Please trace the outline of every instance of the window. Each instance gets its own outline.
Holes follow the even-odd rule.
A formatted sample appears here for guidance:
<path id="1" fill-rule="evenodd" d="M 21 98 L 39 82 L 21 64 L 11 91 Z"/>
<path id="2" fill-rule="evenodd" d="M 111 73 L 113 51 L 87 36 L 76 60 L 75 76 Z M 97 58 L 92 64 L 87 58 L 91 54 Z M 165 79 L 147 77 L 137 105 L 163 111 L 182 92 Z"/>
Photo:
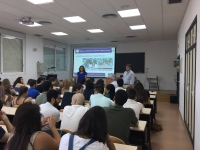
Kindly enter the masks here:
<path id="1" fill-rule="evenodd" d="M 0 50 L 1 55 L 0 64 L 1 67 L 0 68 L 2 73 L 16 73 L 23 72 L 23 48 L 24 42 L 22 38 L 15 37 L 7 35 L 1 35 L 1 52 Z"/>
<path id="2" fill-rule="evenodd" d="M 63 71 L 67 70 L 65 68 L 65 49 L 57 46 L 53 46 L 45 44 L 44 47 L 44 60 L 45 70 L 48 72 L 54 70 L 54 66 L 55 67 L 55 71 Z"/>

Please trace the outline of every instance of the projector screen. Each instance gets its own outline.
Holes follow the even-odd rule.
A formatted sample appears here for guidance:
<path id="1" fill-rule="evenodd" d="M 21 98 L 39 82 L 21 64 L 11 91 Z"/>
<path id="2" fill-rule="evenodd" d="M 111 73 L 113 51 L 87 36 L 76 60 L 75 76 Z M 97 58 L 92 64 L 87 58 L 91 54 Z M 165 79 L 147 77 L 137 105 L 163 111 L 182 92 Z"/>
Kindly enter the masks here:
<path id="1" fill-rule="evenodd" d="M 74 49 L 74 58 L 73 75 L 74 77 L 77 76 L 77 72 L 79 71 L 79 67 L 82 65 L 84 66 L 88 77 L 108 77 L 110 73 L 111 74 L 114 74 L 115 70 L 115 56 L 116 48 L 114 47 L 105 47 L 99 48 L 99 47 L 97 48 L 78 48 Z"/>

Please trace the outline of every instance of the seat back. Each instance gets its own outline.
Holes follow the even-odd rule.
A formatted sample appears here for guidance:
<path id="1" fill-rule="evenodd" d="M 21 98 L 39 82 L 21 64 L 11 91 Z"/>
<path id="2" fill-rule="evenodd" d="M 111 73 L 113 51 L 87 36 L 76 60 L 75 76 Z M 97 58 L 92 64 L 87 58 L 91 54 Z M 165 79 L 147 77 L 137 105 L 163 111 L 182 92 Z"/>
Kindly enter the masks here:
<path id="1" fill-rule="evenodd" d="M 110 136 L 110 140 L 111 139 L 113 143 L 124 144 L 125 144 L 124 141 L 114 136 Z"/>

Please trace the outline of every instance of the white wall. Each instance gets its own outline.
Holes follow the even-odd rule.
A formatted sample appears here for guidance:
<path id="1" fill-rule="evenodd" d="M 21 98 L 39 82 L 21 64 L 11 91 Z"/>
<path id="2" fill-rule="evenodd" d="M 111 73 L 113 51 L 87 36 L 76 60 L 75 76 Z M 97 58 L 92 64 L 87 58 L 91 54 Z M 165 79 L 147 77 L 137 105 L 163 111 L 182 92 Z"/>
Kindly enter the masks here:
<path id="1" fill-rule="evenodd" d="M 38 78 L 36 64 L 39 60 L 39 62 L 43 62 L 43 40 L 42 38 L 27 34 L 25 39 L 25 67 L 24 65 L 25 72 L 22 74 L 13 74 L 7 75 L 1 74 L 0 76 L 2 79 L 6 78 L 10 79 L 11 83 L 13 83 L 17 77 L 21 76 L 24 78 L 25 84 L 28 80 L 29 79 L 36 79 Z M 58 79 L 63 79 L 70 78 L 69 72 L 68 74 L 67 71 L 62 71 L 64 72 L 57 72 L 58 76 Z M 66 50 L 66 61 L 68 62 L 69 60 L 70 51 Z M 69 62 L 68 64 L 67 62 L 67 70 L 70 70 Z M 37 50 L 35 53 L 33 50 L 33 48 L 36 48 Z M 66 49 L 68 48 L 66 44 Z"/>
<path id="2" fill-rule="evenodd" d="M 180 100 L 179 98 L 180 103 L 179 108 L 182 116 L 184 119 L 184 79 L 185 53 L 185 35 L 191 24 L 196 16 L 197 14 L 197 47 L 196 66 L 196 80 L 195 103 L 195 136 L 194 149 L 196 150 L 200 150 L 200 127 L 199 129 L 200 121 L 200 108 L 199 110 L 200 103 L 199 98 L 200 100 L 200 91 L 199 93 L 200 87 L 200 77 L 199 79 L 200 73 L 200 56 L 199 47 L 198 49 L 200 42 L 200 30 L 199 32 L 200 26 L 200 22 L 199 24 L 200 16 L 200 10 L 199 8 L 200 4 L 200 0 L 190 0 L 187 10 L 184 17 L 178 33 L 178 42 L 179 46 L 178 51 L 178 56 L 179 54 L 182 59 L 183 57 L 183 66 L 182 68 L 183 72 L 184 73 L 180 74 Z"/>
<path id="3" fill-rule="evenodd" d="M 149 68 L 149 70 L 147 74 L 147 77 L 154 77 L 158 76 L 159 78 L 159 85 L 161 90 L 176 90 L 176 85 L 174 81 L 174 80 L 176 73 L 176 69 L 174 66 L 174 61 L 176 61 L 177 49 L 177 41 L 152 41 L 148 42 L 128 43 L 119 43 L 115 45 L 73 45 L 71 50 L 76 47 L 80 47 L 101 46 L 116 46 L 117 48 L 117 53 L 128 53 L 141 52 L 145 52 L 145 68 Z M 147 89 L 149 85 L 147 80 L 146 79 L 146 74 L 135 74 L 136 77 L 144 84 Z M 118 77 L 124 73 L 117 73 Z M 124 65 L 124 69 L 125 71 L 125 67 Z"/>

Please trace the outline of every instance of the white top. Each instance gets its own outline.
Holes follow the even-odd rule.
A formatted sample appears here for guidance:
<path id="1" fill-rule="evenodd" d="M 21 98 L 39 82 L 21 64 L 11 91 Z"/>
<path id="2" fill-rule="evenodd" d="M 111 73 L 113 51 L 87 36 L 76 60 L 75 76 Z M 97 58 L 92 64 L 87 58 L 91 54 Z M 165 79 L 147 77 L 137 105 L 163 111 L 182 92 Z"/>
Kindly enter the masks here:
<path id="1" fill-rule="evenodd" d="M 41 104 L 40 107 L 40 113 L 43 115 L 42 118 L 51 117 L 49 116 L 54 115 L 56 119 L 56 122 L 59 122 L 60 120 L 60 111 L 59 113 L 58 109 L 53 106 L 48 102 L 44 103 L 46 104 Z M 47 125 L 48 126 L 43 127 L 42 130 L 47 130 L 51 128 Z"/>
<path id="2" fill-rule="evenodd" d="M 142 109 L 143 108 L 144 108 L 143 104 L 140 103 L 135 101 L 135 100 L 128 99 L 127 102 L 122 106 L 125 108 L 129 108 L 133 109 L 136 115 L 136 116 L 138 119 L 139 121 L 139 116 Z"/>
<path id="3" fill-rule="evenodd" d="M 107 107 L 114 106 L 114 102 L 109 98 L 108 98 L 103 95 L 99 93 L 97 94 L 92 94 L 90 97 L 90 101 L 91 107 L 96 106 Z"/>
<path id="4" fill-rule="evenodd" d="M 125 90 L 127 90 L 122 87 L 117 87 L 115 90 L 116 93 L 119 89 Z"/>
<path id="5" fill-rule="evenodd" d="M 69 91 L 70 92 L 72 92 L 73 87 L 70 86 Z"/>
<path id="6" fill-rule="evenodd" d="M 109 84 L 113 84 L 115 87 L 116 89 L 118 86 L 117 81 L 114 81 Z"/>
<path id="7" fill-rule="evenodd" d="M 77 131 L 79 122 L 82 117 L 86 112 L 88 109 L 88 108 L 81 105 L 73 105 L 71 106 L 65 106 L 64 109 L 62 116 L 61 126 L 60 129 L 66 129 L 74 132 Z"/>
<path id="8" fill-rule="evenodd" d="M 127 71 L 129 72 L 125 71 L 123 75 L 124 84 L 133 84 L 134 82 L 134 72 L 131 70 Z"/>
<path id="9" fill-rule="evenodd" d="M 78 137 L 80 136 L 75 135 L 74 137 L 73 146 L 73 150 L 78 150 L 82 147 L 88 142 L 91 140 L 89 139 L 85 139 Z M 100 142 L 97 141 L 89 145 L 84 149 L 86 150 L 109 150 L 107 146 Z M 70 134 L 68 134 L 70 133 L 66 134 L 63 136 L 62 137 L 60 143 L 59 150 L 66 150 L 68 149 L 69 141 Z"/>

